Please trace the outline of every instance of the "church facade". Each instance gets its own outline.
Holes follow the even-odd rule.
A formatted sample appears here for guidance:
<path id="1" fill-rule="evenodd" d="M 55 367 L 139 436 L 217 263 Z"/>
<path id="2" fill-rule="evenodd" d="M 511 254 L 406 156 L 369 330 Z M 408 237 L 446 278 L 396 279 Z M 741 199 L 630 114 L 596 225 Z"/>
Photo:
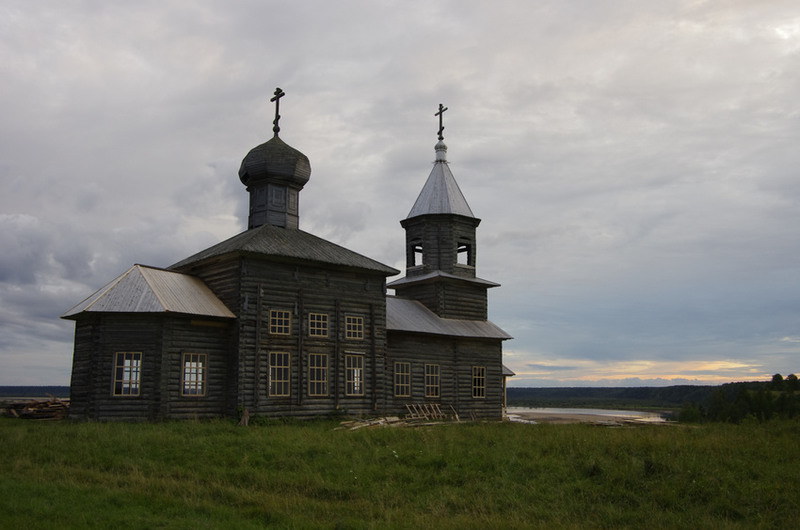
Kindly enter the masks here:
<path id="1" fill-rule="evenodd" d="M 406 414 L 408 405 L 437 405 L 442 412 L 478 419 L 502 419 L 505 376 L 502 363 L 502 343 L 511 337 L 488 320 L 487 290 L 498 285 L 476 277 L 476 229 L 480 221 L 472 213 L 447 164 L 441 122 L 434 166 L 408 217 L 400 222 L 406 233 L 406 276 L 387 284 L 387 279 L 400 271 L 299 229 L 299 195 L 312 174 L 308 158 L 279 138 L 277 103 L 284 92 L 275 90 L 276 113 L 273 138 L 248 152 L 238 173 L 250 196 L 248 230 L 163 269 L 136 265 L 61 316 L 76 322 L 70 397 L 70 417 L 100 420 L 145 420 L 238 416 L 317 416 L 336 413 L 364 416 Z"/>

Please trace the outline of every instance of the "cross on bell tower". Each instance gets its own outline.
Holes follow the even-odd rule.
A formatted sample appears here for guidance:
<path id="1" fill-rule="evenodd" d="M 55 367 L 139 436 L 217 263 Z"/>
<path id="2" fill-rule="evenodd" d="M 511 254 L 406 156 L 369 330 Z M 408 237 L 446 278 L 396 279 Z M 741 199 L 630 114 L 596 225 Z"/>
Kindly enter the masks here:
<path id="1" fill-rule="evenodd" d="M 434 115 L 439 117 L 439 123 L 438 138 L 440 141 L 443 140 L 443 132 L 444 128 L 443 123 L 443 113 L 449 109 L 443 106 L 440 102 L 439 107 L 439 111 Z"/>

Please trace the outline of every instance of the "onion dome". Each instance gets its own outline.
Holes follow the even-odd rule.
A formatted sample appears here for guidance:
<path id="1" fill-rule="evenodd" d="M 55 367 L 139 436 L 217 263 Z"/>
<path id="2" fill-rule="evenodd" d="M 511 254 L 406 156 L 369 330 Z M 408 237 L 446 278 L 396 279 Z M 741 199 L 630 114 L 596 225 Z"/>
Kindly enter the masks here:
<path id="1" fill-rule="evenodd" d="M 282 141 L 276 133 L 274 137 L 268 141 L 251 149 L 242 162 L 239 172 L 239 176 L 242 183 L 249 187 L 254 184 L 266 181 L 275 184 L 286 185 L 293 188 L 300 189 L 308 182 L 311 172 L 310 162 L 307 156 Z"/>

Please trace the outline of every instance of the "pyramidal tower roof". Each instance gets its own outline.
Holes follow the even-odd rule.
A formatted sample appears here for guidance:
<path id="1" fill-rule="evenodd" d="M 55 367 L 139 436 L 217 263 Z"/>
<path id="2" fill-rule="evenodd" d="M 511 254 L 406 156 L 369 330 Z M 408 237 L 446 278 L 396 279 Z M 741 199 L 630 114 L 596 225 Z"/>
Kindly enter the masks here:
<path id="1" fill-rule="evenodd" d="M 474 216 L 449 167 L 446 157 L 447 147 L 444 143 L 442 134 L 443 128 L 440 124 L 439 140 L 435 147 L 436 157 L 432 170 L 427 180 L 407 217 L 411 218 L 423 215 L 438 214 L 445 214 L 460 215 L 470 217 Z"/>

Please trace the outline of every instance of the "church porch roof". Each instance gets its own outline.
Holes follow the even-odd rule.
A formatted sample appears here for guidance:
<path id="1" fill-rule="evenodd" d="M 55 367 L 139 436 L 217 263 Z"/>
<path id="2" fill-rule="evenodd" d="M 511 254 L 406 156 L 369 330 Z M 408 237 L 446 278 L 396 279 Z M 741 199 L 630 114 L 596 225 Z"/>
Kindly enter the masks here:
<path id="1" fill-rule="evenodd" d="M 193 276 L 137 264 L 121 275 L 63 314 L 60 318 L 73 319 L 84 313 L 171 313 L 224 318 L 235 318 L 235 316 L 213 293 L 201 280 Z"/>

